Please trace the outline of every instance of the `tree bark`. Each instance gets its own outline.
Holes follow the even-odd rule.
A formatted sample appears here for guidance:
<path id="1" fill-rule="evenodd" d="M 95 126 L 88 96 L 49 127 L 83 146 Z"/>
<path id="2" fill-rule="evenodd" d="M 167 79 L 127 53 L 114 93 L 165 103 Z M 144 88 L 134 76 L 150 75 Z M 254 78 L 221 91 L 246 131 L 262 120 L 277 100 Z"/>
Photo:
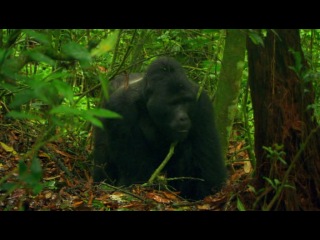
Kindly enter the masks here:
<path id="1" fill-rule="evenodd" d="M 263 44 L 259 45 L 254 44 L 248 36 L 247 41 L 248 58 L 249 70 L 249 81 L 254 112 L 255 140 L 255 152 L 257 160 L 256 179 L 256 185 L 258 189 L 264 188 L 263 192 L 258 199 L 256 206 L 268 210 L 311 210 L 320 208 L 320 133 L 318 124 L 313 116 L 314 112 L 309 106 L 314 103 L 314 93 L 312 82 L 305 78 L 308 67 L 301 48 L 299 29 L 282 29 L 280 30 L 267 30 L 267 35 L 263 39 Z M 283 151 L 284 155 L 271 154 L 262 147 L 271 147 L 274 154 Z M 285 160 L 286 164 L 276 158 Z M 274 183 L 273 187 L 270 181 Z"/>
<path id="2" fill-rule="evenodd" d="M 244 66 L 244 61 L 246 46 L 246 41 L 245 34 L 244 30 L 236 29 L 227 30 L 226 39 L 220 76 L 214 102 L 214 107 L 216 114 L 216 119 L 217 127 L 221 144 L 222 153 L 225 161 L 229 139 L 233 123 L 237 110 L 238 98 L 240 90 L 240 86 L 243 68 Z"/>

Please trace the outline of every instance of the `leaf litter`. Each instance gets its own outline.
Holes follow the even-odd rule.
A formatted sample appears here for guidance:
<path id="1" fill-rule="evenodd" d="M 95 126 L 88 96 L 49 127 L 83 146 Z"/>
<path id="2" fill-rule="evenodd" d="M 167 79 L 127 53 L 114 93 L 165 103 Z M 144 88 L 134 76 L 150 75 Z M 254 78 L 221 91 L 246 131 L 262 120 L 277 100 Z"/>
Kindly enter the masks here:
<path id="1" fill-rule="evenodd" d="M 208 196 L 200 201 L 188 201 L 180 197 L 178 192 L 174 192 L 156 187 L 144 187 L 140 185 L 134 185 L 127 187 L 116 187 L 105 183 L 94 184 L 89 170 L 93 164 L 89 161 L 92 148 L 90 144 L 81 148 L 74 144 L 74 137 L 70 136 L 48 143 L 38 151 L 37 156 L 41 163 L 42 170 L 41 191 L 36 195 L 32 190 L 35 185 L 22 182 L 18 173 L 18 165 L 22 155 L 29 151 L 36 141 L 38 135 L 37 128 L 29 123 L 14 120 L 10 125 L 0 125 L 1 134 L 0 139 L 0 211 L 122 211 L 126 210 L 131 211 L 214 211 L 237 210 L 237 196 L 244 192 L 252 195 L 248 188 L 246 183 L 249 179 L 249 174 L 251 166 L 248 162 L 248 154 L 240 151 L 239 156 L 234 156 L 234 150 L 229 150 L 229 155 L 240 160 L 230 164 L 230 177 L 225 187 L 218 193 Z M 242 147 L 243 143 L 235 142 L 232 148 L 238 150 Z M 26 165 L 30 164 L 27 159 Z"/>

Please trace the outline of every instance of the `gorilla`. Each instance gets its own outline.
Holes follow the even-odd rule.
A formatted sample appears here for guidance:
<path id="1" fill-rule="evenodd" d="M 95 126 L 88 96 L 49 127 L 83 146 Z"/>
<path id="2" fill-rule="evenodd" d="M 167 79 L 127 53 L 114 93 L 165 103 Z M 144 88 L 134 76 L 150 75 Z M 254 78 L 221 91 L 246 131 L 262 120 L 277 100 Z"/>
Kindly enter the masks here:
<path id="1" fill-rule="evenodd" d="M 227 177 L 225 164 L 221 155 L 220 145 L 216 128 L 212 103 L 205 91 L 200 91 L 199 86 L 188 79 L 183 68 L 175 59 L 168 57 L 160 57 L 150 64 L 145 74 L 132 74 L 126 77 L 120 75 L 111 82 L 111 91 L 110 98 L 104 103 L 103 107 L 118 113 L 123 117 L 119 119 L 102 119 L 104 128 L 95 128 L 94 156 L 94 168 L 93 177 L 95 182 L 105 181 L 119 186 L 144 183 L 148 181 L 152 174 L 165 158 L 168 153 L 171 143 L 178 142 L 176 146 L 172 157 L 164 168 L 163 172 L 167 178 L 176 178 L 172 181 L 168 181 L 169 185 L 180 192 L 181 196 L 190 200 L 199 200 L 221 189 Z"/>

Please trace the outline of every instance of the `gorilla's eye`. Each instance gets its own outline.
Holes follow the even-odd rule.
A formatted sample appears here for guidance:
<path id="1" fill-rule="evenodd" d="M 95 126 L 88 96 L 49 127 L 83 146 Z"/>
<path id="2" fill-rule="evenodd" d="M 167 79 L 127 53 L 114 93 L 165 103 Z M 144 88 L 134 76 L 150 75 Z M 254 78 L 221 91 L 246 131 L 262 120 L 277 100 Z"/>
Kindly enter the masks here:
<path id="1" fill-rule="evenodd" d="M 192 104 L 194 101 L 194 99 L 190 97 L 186 97 L 182 98 L 173 99 L 167 103 L 170 105 L 179 105 Z"/>

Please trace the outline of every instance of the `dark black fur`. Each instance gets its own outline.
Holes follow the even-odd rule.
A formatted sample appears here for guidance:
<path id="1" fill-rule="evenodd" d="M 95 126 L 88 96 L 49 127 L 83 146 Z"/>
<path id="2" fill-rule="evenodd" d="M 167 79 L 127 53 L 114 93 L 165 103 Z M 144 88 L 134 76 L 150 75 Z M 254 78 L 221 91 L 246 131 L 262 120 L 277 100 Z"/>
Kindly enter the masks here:
<path id="1" fill-rule="evenodd" d="M 185 177 L 200 178 L 205 181 L 189 180 L 172 181 L 168 183 L 180 191 L 183 197 L 194 199 L 200 199 L 220 189 L 226 178 L 226 170 L 221 156 L 220 147 L 214 121 L 214 116 L 212 104 L 207 94 L 203 91 L 197 100 L 199 87 L 194 83 L 188 80 L 184 70 L 178 62 L 171 58 L 161 57 L 151 64 L 142 80 L 135 81 L 143 75 L 130 75 L 130 81 L 122 77 L 116 78 L 112 84 L 113 92 L 104 107 L 122 115 L 123 119 L 104 120 L 105 131 L 96 128 L 95 137 L 95 146 L 94 157 L 95 161 L 94 178 L 96 182 L 106 180 L 117 185 L 127 185 L 146 182 L 168 153 L 170 144 L 175 141 L 179 142 L 172 157 L 164 169 L 167 177 Z"/>

